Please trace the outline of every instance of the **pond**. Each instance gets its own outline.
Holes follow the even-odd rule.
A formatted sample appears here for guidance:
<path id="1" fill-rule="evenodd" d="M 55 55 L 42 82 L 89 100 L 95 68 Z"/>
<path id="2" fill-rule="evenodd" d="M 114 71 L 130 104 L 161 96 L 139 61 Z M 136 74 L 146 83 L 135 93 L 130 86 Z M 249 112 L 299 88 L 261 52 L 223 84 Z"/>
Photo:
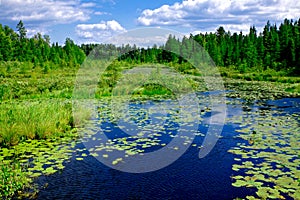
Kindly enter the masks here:
<path id="1" fill-rule="evenodd" d="M 178 109 L 176 101 L 170 100 L 151 101 L 147 100 L 130 102 L 128 108 L 130 112 L 125 116 L 116 116 L 120 119 L 129 119 L 121 122 L 115 120 L 114 115 L 104 101 L 98 107 L 99 115 L 92 120 L 91 126 L 87 129 L 82 142 L 77 143 L 69 161 L 64 163 L 64 169 L 52 175 L 38 177 L 35 182 L 41 187 L 37 199 L 233 199 L 237 198 L 258 199 L 265 199 L 269 198 L 278 199 L 300 199 L 300 130 L 299 126 L 300 118 L 300 98 L 290 98 L 268 101 L 256 101 L 251 103 L 238 99 L 227 98 L 227 117 L 222 132 L 213 149 L 203 158 L 199 159 L 199 152 L 204 146 L 203 142 L 208 129 L 211 117 L 216 114 L 211 111 L 207 92 L 198 94 L 200 112 L 198 117 L 191 113 L 200 122 L 196 129 L 189 124 L 191 117 L 186 117 L 184 124 L 186 132 L 191 127 L 190 135 L 180 135 L 178 131 L 180 126 L 178 119 Z M 165 167 L 143 173 L 130 173 L 117 167 L 126 164 L 126 160 L 137 155 L 145 155 L 167 147 L 176 153 L 186 147 L 181 156 Z M 177 138 L 182 144 L 177 147 L 167 145 Z M 167 159 L 170 154 L 160 155 L 160 159 Z M 135 125 L 129 126 L 128 121 L 134 122 Z"/>

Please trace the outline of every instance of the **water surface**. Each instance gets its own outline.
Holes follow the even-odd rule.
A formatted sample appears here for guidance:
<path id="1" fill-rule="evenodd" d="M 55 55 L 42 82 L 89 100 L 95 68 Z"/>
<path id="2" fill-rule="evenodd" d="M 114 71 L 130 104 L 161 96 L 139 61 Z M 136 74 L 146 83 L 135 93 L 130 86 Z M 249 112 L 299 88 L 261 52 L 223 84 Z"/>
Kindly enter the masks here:
<path id="1" fill-rule="evenodd" d="M 244 118 L 250 118 L 255 121 L 256 116 L 250 113 L 262 113 L 271 110 L 275 110 L 278 115 L 294 114 L 299 121 L 300 105 L 300 99 L 287 98 L 279 100 L 259 102 L 252 104 L 247 103 L 237 99 L 228 99 L 227 114 L 228 112 L 228 120 L 224 127 L 221 137 L 211 152 L 205 158 L 199 159 L 198 155 L 207 129 L 207 123 L 212 113 L 207 107 L 207 102 L 203 101 L 201 106 L 203 107 L 202 119 L 198 129 L 198 133 L 195 137 L 192 144 L 184 154 L 176 161 L 170 165 L 157 171 L 137 174 L 122 172 L 111 168 L 103 164 L 85 150 L 84 143 L 80 143 L 75 147 L 78 149 L 83 149 L 83 151 L 75 152 L 70 162 L 65 163 L 65 168 L 62 172 L 49 176 L 44 176 L 37 179 L 36 181 L 41 187 L 47 183 L 47 187 L 41 189 L 38 195 L 38 199 L 233 199 L 238 197 L 243 198 L 247 196 L 255 196 L 256 188 L 240 187 L 235 187 L 231 184 L 236 181 L 231 177 L 238 174 L 245 175 L 242 171 L 238 173 L 232 169 L 233 165 L 238 163 L 235 159 L 237 155 L 227 152 L 232 148 L 248 142 L 244 138 L 236 137 L 240 134 L 237 131 L 240 127 Z M 114 125 L 104 121 L 100 126 L 110 129 L 107 133 L 112 139 L 126 136 Z M 161 102 L 150 101 L 146 101 L 138 104 L 134 104 L 135 108 L 147 108 L 146 104 L 152 106 Z M 163 134 L 159 139 L 161 142 L 168 143 L 170 139 L 169 135 L 165 136 Z M 75 158 L 84 153 L 88 155 L 82 161 Z M 230 119 L 241 117 L 240 124 L 235 120 Z M 157 149 L 155 145 L 147 151 L 153 151 Z M 176 122 L 172 124 L 176 127 Z"/>

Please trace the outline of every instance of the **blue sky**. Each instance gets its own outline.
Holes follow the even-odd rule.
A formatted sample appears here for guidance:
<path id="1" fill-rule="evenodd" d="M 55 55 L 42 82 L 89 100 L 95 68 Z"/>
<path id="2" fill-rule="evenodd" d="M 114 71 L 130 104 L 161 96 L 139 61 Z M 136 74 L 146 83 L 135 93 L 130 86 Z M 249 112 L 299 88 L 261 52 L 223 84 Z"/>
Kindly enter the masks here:
<path id="1" fill-rule="evenodd" d="M 129 32 L 133 29 L 147 27 L 158 27 L 171 29 L 185 34 L 203 32 L 214 32 L 220 25 L 232 32 L 247 32 L 250 26 L 255 25 L 259 32 L 269 19 L 271 23 L 278 23 L 282 22 L 284 18 L 292 19 L 296 19 L 300 17 L 300 0 L 165 0 L 161 1 L 155 0 L 50 0 L 0 0 L 0 23 L 15 28 L 19 20 L 23 20 L 28 32 L 28 36 L 32 36 L 38 32 L 50 35 L 51 42 L 58 42 L 62 44 L 65 40 L 65 38 L 69 37 L 78 43 L 103 42 L 112 36 Z"/>

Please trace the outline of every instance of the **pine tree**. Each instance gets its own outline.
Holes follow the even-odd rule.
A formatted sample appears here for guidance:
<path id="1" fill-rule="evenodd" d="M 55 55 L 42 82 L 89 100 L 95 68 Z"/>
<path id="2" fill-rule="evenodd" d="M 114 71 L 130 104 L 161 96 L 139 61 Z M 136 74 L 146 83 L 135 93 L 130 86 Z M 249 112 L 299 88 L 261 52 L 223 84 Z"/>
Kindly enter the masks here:
<path id="1" fill-rule="evenodd" d="M 26 38 L 26 34 L 27 32 L 26 28 L 25 28 L 22 20 L 21 19 L 17 25 L 17 29 L 19 33 L 19 39 L 22 40 Z"/>

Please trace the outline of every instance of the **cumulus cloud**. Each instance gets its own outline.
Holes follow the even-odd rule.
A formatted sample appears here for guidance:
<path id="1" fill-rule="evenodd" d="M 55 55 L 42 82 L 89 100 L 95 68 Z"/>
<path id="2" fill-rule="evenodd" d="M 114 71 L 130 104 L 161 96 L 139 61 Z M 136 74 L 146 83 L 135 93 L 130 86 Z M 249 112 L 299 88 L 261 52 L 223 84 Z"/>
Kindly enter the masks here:
<path id="1" fill-rule="evenodd" d="M 44 27 L 40 26 L 40 27 L 27 28 L 27 35 L 28 37 L 32 37 L 38 33 L 40 33 L 42 35 L 47 35 L 49 31 L 49 28 L 48 27 Z"/>
<path id="2" fill-rule="evenodd" d="M 45 0 L 2 0 L 0 8 L 0 19 L 2 20 L 9 21 L 7 20 L 16 21 L 23 20 L 32 23 L 38 22 L 38 23 L 61 24 L 70 23 L 78 21 L 85 21 L 89 19 L 89 10 L 86 9 L 93 5 L 90 3 L 81 3 L 77 0 L 70 0 L 66 1 L 60 0 L 51 0 L 53 1 Z"/>
<path id="3" fill-rule="evenodd" d="M 280 22 L 285 18 L 294 19 L 300 16 L 300 0 L 183 0 L 185 1 L 175 3 L 172 5 L 164 5 L 156 9 L 147 9 L 142 12 L 138 19 L 138 24 L 146 26 L 184 26 L 191 29 L 201 29 L 207 31 L 214 31 L 216 27 L 222 25 L 226 28 L 231 28 L 235 31 L 244 31 L 245 28 L 249 29 L 249 26 L 254 25 L 261 27 L 266 24 L 267 19 L 274 22 Z"/>
<path id="4" fill-rule="evenodd" d="M 117 34 L 123 33 L 127 30 L 121 26 L 117 21 L 113 20 L 109 21 L 101 21 L 100 23 L 94 24 L 78 24 L 76 27 L 76 33 L 78 36 L 86 41 L 91 42 L 102 42 Z"/>

